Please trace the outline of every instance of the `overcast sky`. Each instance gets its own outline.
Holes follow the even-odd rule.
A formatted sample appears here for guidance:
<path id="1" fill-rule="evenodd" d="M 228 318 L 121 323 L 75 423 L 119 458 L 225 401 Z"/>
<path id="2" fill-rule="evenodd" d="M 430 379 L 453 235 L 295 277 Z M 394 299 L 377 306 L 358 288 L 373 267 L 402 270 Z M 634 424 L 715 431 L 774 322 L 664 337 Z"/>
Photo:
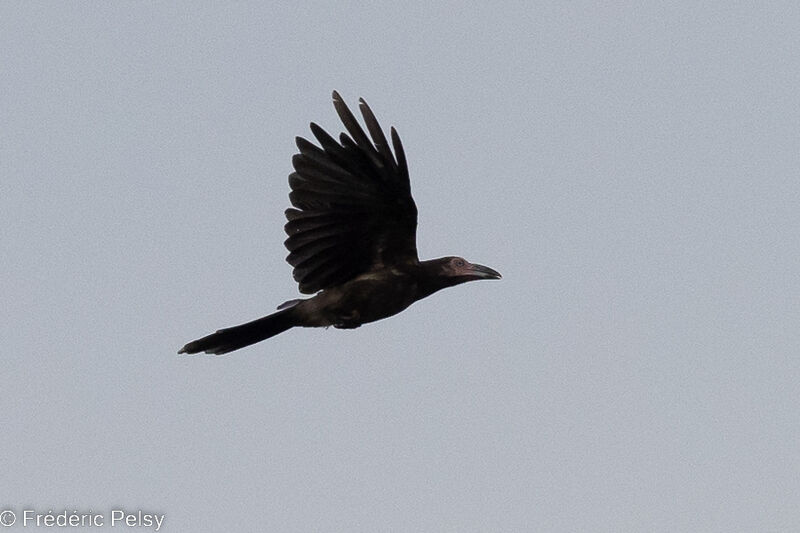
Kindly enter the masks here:
<path id="1" fill-rule="evenodd" d="M 469 7 L 461 3 L 153 3 L 3 2 L 0 6 L 0 334 L 3 349 L 0 448 L 0 509 L 109 513 L 114 509 L 163 513 L 165 532 L 316 531 L 790 532 L 800 530 L 800 11 L 796 2 L 608 3 L 522 2 Z M 351 106 L 363 95 L 385 128 L 396 125 L 406 148 L 419 215 L 418 247 L 422 259 L 455 254 L 500 270 L 503 281 L 471 283 L 436 294 L 395 317 L 354 330 L 296 329 L 222 358 L 176 356 L 182 344 L 215 330 L 257 318 L 298 293 L 281 243 L 294 142 L 314 120 L 333 133 L 342 131 L 329 97 L 336 88 Z"/>

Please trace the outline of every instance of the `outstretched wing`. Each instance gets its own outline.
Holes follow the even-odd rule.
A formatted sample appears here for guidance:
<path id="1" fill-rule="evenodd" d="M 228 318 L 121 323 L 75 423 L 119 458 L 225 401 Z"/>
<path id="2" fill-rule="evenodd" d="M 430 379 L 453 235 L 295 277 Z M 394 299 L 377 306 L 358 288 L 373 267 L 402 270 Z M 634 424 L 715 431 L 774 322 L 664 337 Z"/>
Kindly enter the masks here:
<path id="1" fill-rule="evenodd" d="M 368 270 L 401 263 L 414 263 L 418 261 L 416 246 L 417 209 L 410 192 L 409 175 L 403 147 L 395 129 L 391 129 L 393 153 L 372 111 L 362 98 L 358 101 L 371 141 L 338 93 L 333 91 L 333 104 L 349 135 L 342 132 L 338 142 L 317 125 L 311 122 L 311 129 L 321 148 L 298 136 L 296 142 L 300 153 L 293 156 L 294 172 L 289 176 L 291 208 L 286 210 L 287 223 L 284 228 L 289 238 L 284 242 L 290 253 L 286 260 L 294 267 L 293 275 L 302 293 L 310 294 L 344 282 Z"/>

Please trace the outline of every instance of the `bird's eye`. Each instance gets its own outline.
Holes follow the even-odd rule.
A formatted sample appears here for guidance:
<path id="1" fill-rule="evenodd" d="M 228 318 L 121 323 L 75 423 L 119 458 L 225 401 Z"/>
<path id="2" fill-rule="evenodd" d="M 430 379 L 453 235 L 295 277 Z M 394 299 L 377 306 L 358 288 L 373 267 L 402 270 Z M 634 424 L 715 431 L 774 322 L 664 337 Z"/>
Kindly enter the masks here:
<path id="1" fill-rule="evenodd" d="M 455 266 L 459 267 L 459 268 L 464 266 L 465 264 L 464 260 L 462 259 L 456 259 L 454 263 L 455 263 Z"/>

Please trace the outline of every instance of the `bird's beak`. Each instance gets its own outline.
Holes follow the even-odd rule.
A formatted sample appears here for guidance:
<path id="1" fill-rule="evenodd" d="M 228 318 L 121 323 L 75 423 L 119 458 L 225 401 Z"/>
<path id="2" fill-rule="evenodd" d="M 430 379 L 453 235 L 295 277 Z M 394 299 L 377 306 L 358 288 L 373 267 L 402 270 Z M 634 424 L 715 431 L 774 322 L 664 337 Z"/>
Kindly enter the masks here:
<path id="1" fill-rule="evenodd" d="M 471 264 L 469 268 L 470 275 L 474 277 L 474 279 L 501 279 L 502 277 L 500 273 L 489 267 L 478 264 Z"/>

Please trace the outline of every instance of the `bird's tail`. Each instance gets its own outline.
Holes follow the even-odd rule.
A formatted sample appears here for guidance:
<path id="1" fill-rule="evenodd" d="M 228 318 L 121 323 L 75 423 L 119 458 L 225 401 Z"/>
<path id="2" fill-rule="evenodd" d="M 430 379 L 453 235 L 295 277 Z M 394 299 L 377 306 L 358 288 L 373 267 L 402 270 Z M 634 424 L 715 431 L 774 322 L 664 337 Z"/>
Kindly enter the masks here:
<path id="1" fill-rule="evenodd" d="M 244 324 L 220 330 L 203 338 L 190 342 L 183 347 L 178 353 L 193 354 L 203 352 L 211 354 L 224 354 L 245 347 L 276 335 L 298 325 L 292 313 L 293 309 L 289 308 Z"/>

